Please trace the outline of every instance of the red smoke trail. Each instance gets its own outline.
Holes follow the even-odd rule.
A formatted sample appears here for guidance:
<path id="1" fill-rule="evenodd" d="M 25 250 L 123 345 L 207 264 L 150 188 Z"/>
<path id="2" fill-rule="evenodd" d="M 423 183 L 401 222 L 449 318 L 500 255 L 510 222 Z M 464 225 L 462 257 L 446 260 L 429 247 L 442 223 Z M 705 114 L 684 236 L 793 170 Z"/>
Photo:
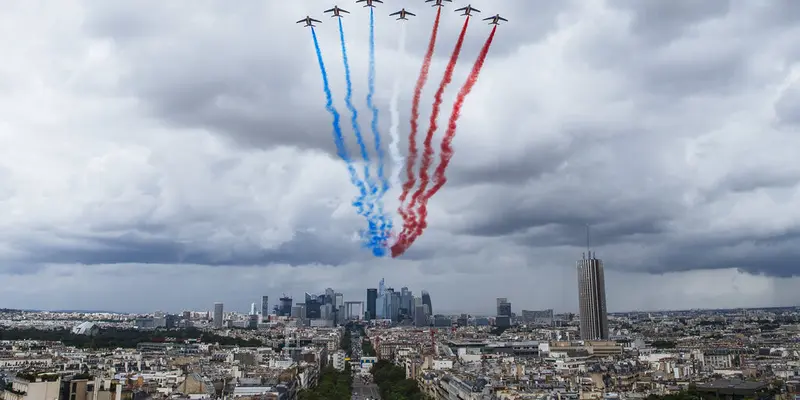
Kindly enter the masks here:
<path id="1" fill-rule="evenodd" d="M 415 227 L 413 234 L 404 242 L 404 246 L 402 247 L 396 245 L 392 247 L 392 256 L 396 257 L 402 254 L 421 234 L 426 227 L 427 207 L 428 200 L 434 195 L 443 187 L 447 180 L 445 173 L 453 154 L 452 142 L 455 136 L 457 128 L 457 122 L 460 116 L 461 109 L 466 98 L 473 88 L 477 81 L 493 40 L 497 27 L 495 25 L 483 46 L 468 78 L 458 94 L 449 120 L 448 127 L 442 142 L 441 147 L 440 162 L 435 171 L 434 176 L 435 184 L 421 197 L 418 212 L 419 222 Z"/>
<path id="2" fill-rule="evenodd" d="M 413 99 L 411 112 L 409 140 L 409 153 L 407 159 L 406 168 L 407 180 L 403 185 L 403 190 L 399 200 L 401 205 L 398 211 L 405 221 L 406 217 L 402 208 L 402 204 L 405 200 L 409 192 L 415 184 L 415 178 L 413 169 L 417 158 L 416 136 L 418 129 L 419 107 L 422 90 L 427 80 L 434 50 L 440 21 L 441 6 L 437 11 L 428 46 L 416 84 Z"/>
<path id="3" fill-rule="evenodd" d="M 405 243 L 417 229 L 418 221 L 414 215 L 413 210 L 419 198 L 426 189 L 429 182 L 428 170 L 432 165 L 433 151 L 432 144 L 433 136 L 438 127 L 437 122 L 444 92 L 448 84 L 452 82 L 452 78 L 454 71 L 464 40 L 469 21 L 469 16 L 467 16 L 445 71 L 443 78 L 435 95 L 429 122 L 429 128 L 423 145 L 424 149 L 420 171 L 420 186 L 414 193 L 404 213 L 404 226 L 402 231 L 395 246 L 399 244 L 404 247 L 408 247 Z"/>

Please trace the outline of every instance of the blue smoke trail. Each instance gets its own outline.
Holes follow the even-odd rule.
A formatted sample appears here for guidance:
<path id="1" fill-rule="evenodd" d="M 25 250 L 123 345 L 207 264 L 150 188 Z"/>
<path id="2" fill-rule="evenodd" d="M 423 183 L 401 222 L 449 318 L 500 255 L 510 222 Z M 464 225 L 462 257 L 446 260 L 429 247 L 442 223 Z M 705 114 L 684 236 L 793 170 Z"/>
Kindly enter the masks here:
<path id="1" fill-rule="evenodd" d="M 372 111 L 371 129 L 374 139 L 374 145 L 378 160 L 378 175 L 382 185 L 380 194 L 376 201 L 381 224 L 380 228 L 383 241 L 386 242 L 392 229 L 392 222 L 391 217 L 386 215 L 383 208 L 383 197 L 389 188 L 389 182 L 385 175 L 384 166 L 384 153 L 381 144 L 381 139 L 378 127 L 378 121 L 379 111 L 373 101 L 375 90 L 376 69 L 375 56 L 375 38 L 374 29 L 375 25 L 373 8 L 370 8 L 369 60 L 367 105 Z"/>
<path id="2" fill-rule="evenodd" d="M 323 81 L 324 90 L 326 98 L 326 110 L 332 115 L 333 119 L 332 123 L 334 140 L 337 150 L 338 156 L 346 163 L 350 176 L 351 182 L 359 189 L 359 197 L 352 204 L 357 210 L 357 214 L 366 216 L 363 200 L 367 197 L 367 190 L 365 184 L 360 180 L 347 151 L 342 134 L 340 123 L 340 115 L 333 105 L 333 101 L 327 73 L 323 59 L 317 36 L 312 26 L 311 30 L 316 53 Z M 383 246 L 373 246 L 371 238 L 364 244 L 371 249 L 376 256 L 384 256 L 386 252 Z M 372 232 L 377 230 L 376 224 L 368 219 L 369 231 Z"/>
<path id="3" fill-rule="evenodd" d="M 366 192 L 358 199 L 362 204 L 366 201 L 366 216 L 369 222 L 369 231 L 364 233 L 367 238 L 367 246 L 372 249 L 374 254 L 376 248 L 382 248 L 383 244 L 376 220 L 381 221 L 382 215 L 375 216 L 373 213 L 375 206 L 372 200 L 378 191 L 373 182 L 369 172 L 370 158 L 366 145 L 364 142 L 360 126 L 358 122 L 358 112 L 352 102 L 352 95 L 353 89 L 344 33 L 342 20 L 340 17 L 338 22 L 342 56 L 343 60 L 346 84 L 346 90 L 345 103 L 352 115 L 351 119 L 351 123 L 364 163 L 364 176 L 368 192 L 370 198 L 366 200 L 367 194 Z"/>

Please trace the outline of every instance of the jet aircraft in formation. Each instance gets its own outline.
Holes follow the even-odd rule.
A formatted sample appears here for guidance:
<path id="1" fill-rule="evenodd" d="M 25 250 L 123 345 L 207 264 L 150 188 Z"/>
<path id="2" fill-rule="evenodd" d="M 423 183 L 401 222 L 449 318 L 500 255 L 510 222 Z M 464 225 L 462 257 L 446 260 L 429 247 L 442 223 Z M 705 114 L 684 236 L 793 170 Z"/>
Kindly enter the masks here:
<path id="1" fill-rule="evenodd" d="M 460 15 L 464 16 L 471 16 L 471 12 L 476 12 L 480 13 L 481 11 L 475 8 L 471 7 L 471 5 L 467 5 L 466 7 L 463 7 L 455 10 L 456 12 L 461 11 L 465 12 L 464 13 Z"/>
<path id="2" fill-rule="evenodd" d="M 366 2 L 366 6 L 365 4 L 364 7 L 374 7 L 376 6 L 372 3 L 378 2 L 376 3 L 383 3 L 383 1 L 381 0 L 356 0 L 356 3 Z"/>
<path id="3" fill-rule="evenodd" d="M 452 2 L 452 0 L 426 0 L 426 3 L 431 2 L 435 2 L 432 6 L 434 7 L 439 6 L 437 7 L 442 7 L 444 6 L 443 1 Z"/>
<path id="4" fill-rule="evenodd" d="M 414 16 L 416 15 L 412 13 L 407 11 L 403 8 L 401 10 L 391 14 L 388 15 L 390 16 L 394 16 L 398 15 L 397 21 L 398 20 L 407 20 L 406 16 Z"/>
<path id="5" fill-rule="evenodd" d="M 321 21 L 314 19 L 309 16 L 307 16 L 307 17 L 296 22 L 299 23 L 305 23 L 304 27 L 314 27 L 313 22 L 321 23 Z"/>
<path id="6" fill-rule="evenodd" d="M 332 13 L 331 17 L 343 17 L 342 13 L 350 14 L 347 10 L 335 6 L 332 8 L 323 12 L 326 13 Z M 389 14 L 391 16 L 398 16 L 397 20 L 408 20 L 406 16 L 417 16 L 403 8 L 399 11 Z M 456 12 L 463 11 L 462 16 L 471 16 L 473 11 L 474 12 L 480 13 L 481 11 L 469 5 L 455 10 Z M 305 23 L 304 27 L 315 27 L 314 22 L 319 23 L 322 22 L 308 16 L 296 22 L 298 23 Z M 497 14 L 497 15 L 482 19 L 485 21 L 490 21 L 489 24 L 499 25 L 499 21 L 509 22 L 498 14 Z M 363 7 L 375 7 L 374 3 L 383 3 L 383 0 L 356 0 L 356 3 L 366 3 Z M 426 3 L 434 2 L 433 7 L 443 7 L 445 2 L 452 2 L 452 0 L 425 0 Z"/>
<path id="7" fill-rule="evenodd" d="M 337 6 L 334 6 L 334 7 L 328 10 L 324 11 L 324 13 L 328 13 L 330 12 L 332 13 L 331 17 L 338 17 L 340 18 L 344 16 L 340 14 L 343 13 L 341 12 L 349 14 L 349 11 L 342 9 Z"/>
<path id="8" fill-rule="evenodd" d="M 494 15 L 496 16 L 489 17 L 484 19 L 484 21 L 489 20 L 491 20 L 492 21 L 488 23 L 490 24 L 499 25 L 499 22 L 497 21 L 503 21 L 508 22 L 508 20 L 502 17 L 498 14 Z"/>

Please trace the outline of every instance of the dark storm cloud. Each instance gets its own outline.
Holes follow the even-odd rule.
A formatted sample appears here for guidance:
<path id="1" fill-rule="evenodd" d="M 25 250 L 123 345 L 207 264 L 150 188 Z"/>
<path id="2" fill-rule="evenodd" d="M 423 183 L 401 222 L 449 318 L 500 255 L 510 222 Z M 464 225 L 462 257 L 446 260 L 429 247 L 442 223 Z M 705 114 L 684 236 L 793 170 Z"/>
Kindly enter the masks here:
<path id="1" fill-rule="evenodd" d="M 580 243 L 582 239 L 581 235 L 575 236 L 575 229 L 584 229 L 588 224 L 599 232 L 598 237 L 602 238 L 599 243 L 611 243 L 625 236 L 660 233 L 664 230 L 663 225 L 668 222 L 673 212 L 677 211 L 664 206 L 658 207 L 657 203 L 644 201 L 638 203 L 634 200 L 622 201 L 615 199 L 603 199 L 595 195 L 598 187 L 573 188 L 557 193 L 549 193 L 546 197 L 531 191 L 529 197 L 521 190 L 516 197 L 506 198 L 509 191 L 496 186 L 494 199 L 482 199 L 488 203 L 480 207 L 489 210 L 472 216 L 460 231 L 465 234 L 480 236 L 503 236 L 512 234 L 521 234 L 520 242 L 539 247 L 554 245 Z M 596 199 L 589 207 L 584 201 L 589 198 Z"/>
<path id="2" fill-rule="evenodd" d="M 761 170 L 751 171 L 732 171 L 724 182 L 712 191 L 719 196 L 731 193 L 748 193 L 756 191 L 760 189 L 790 189 L 796 186 L 800 181 L 800 176 L 795 172 L 784 170 Z"/>
<path id="3" fill-rule="evenodd" d="M 643 58 L 638 77 L 644 90 L 654 94 L 665 95 L 672 101 L 676 98 L 696 94 L 726 94 L 738 89 L 747 82 L 747 61 L 749 56 L 733 48 L 728 51 L 722 51 L 716 50 L 708 52 L 701 57 L 685 54 L 682 59 L 671 61 L 659 60 L 658 54 L 651 54 L 653 58 L 647 57 Z"/>
<path id="4" fill-rule="evenodd" d="M 691 27 L 710 19 L 723 17 L 731 10 L 731 0 L 708 0 L 699 2 L 692 0 L 650 1 L 626 0 L 608 0 L 606 4 L 629 11 L 633 14 L 633 20 L 631 26 L 631 30 L 634 35 L 643 37 L 652 44 L 663 45 L 682 35 Z"/>
<path id="5" fill-rule="evenodd" d="M 620 265 L 627 269 L 638 269 L 653 273 L 660 273 L 672 271 L 684 271 L 700 269 L 736 268 L 749 273 L 780 277 L 789 277 L 800 276 L 800 270 L 797 266 L 797 260 L 800 255 L 797 244 L 800 239 L 800 231 L 793 230 L 779 235 L 753 235 L 746 237 L 738 236 L 725 239 L 700 239 L 689 242 L 684 240 L 677 240 L 655 252 L 645 265 Z M 621 263 L 625 263 L 624 257 L 619 257 Z"/>
<path id="6" fill-rule="evenodd" d="M 25 242 L 23 248 L 27 254 L 25 260 L 32 265 L 41 264 L 68 264 L 72 263 L 89 265 L 110 264 L 186 264 L 224 266 L 285 264 L 294 266 L 314 264 L 331 265 L 339 265 L 368 257 L 365 252 L 354 253 L 350 248 L 357 243 L 305 231 L 297 231 L 292 239 L 273 249 L 264 249 L 260 244 L 243 239 L 229 245 L 222 245 L 209 241 L 179 242 L 164 236 L 158 237 L 129 232 L 118 236 L 106 237 L 61 234 L 62 238 L 68 239 L 61 244 L 51 241 L 45 243 Z M 29 271 L 27 265 L 18 272 Z"/>

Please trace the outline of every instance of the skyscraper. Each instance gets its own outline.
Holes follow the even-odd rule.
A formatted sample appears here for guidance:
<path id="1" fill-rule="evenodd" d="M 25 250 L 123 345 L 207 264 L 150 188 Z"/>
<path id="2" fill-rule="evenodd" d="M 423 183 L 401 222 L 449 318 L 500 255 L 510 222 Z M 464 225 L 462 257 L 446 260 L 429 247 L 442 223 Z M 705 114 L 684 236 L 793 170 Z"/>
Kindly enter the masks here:
<path id="1" fill-rule="evenodd" d="M 367 293 L 366 310 L 368 315 L 368 319 L 371 320 L 376 318 L 376 305 L 378 294 L 378 290 L 374 288 L 368 288 Z"/>
<path id="2" fill-rule="evenodd" d="M 422 301 L 423 305 L 427 306 L 427 311 L 429 315 L 433 315 L 433 312 L 431 300 L 429 293 L 425 290 L 424 289 L 421 293 Z"/>
<path id="3" fill-rule="evenodd" d="M 506 298 L 497 298 L 497 316 L 511 316 L 511 303 L 507 301 L 509 300 Z"/>
<path id="4" fill-rule="evenodd" d="M 311 319 L 320 319 L 322 314 L 322 306 L 324 302 L 320 301 L 325 299 L 325 295 L 317 295 L 306 292 L 305 295 L 305 308 L 306 318 Z"/>
<path id="5" fill-rule="evenodd" d="M 415 326 L 419 327 L 428 326 L 428 317 L 425 313 L 425 306 L 421 305 L 415 306 L 414 318 L 414 322 Z"/>
<path id="6" fill-rule="evenodd" d="M 219 302 L 214 304 L 214 316 L 213 320 L 214 328 L 217 329 L 222 329 L 223 325 L 223 303 Z"/>
<path id="7" fill-rule="evenodd" d="M 268 320 L 269 310 L 269 296 L 264 295 L 266 296 L 262 296 L 261 301 L 261 309 L 262 321 L 266 321 Z"/>
<path id="8" fill-rule="evenodd" d="M 497 298 L 497 309 L 495 321 L 495 326 L 506 328 L 511 326 L 511 304 L 507 298 Z"/>
<path id="9" fill-rule="evenodd" d="M 609 336 L 603 262 L 596 258 L 590 250 L 577 264 L 579 293 L 580 335 L 583 340 L 607 340 Z"/>
<path id="10" fill-rule="evenodd" d="M 292 297 L 284 295 L 278 300 L 280 301 L 279 305 L 276 310 L 276 314 L 280 316 L 290 316 L 292 311 L 292 303 L 293 301 Z"/>

